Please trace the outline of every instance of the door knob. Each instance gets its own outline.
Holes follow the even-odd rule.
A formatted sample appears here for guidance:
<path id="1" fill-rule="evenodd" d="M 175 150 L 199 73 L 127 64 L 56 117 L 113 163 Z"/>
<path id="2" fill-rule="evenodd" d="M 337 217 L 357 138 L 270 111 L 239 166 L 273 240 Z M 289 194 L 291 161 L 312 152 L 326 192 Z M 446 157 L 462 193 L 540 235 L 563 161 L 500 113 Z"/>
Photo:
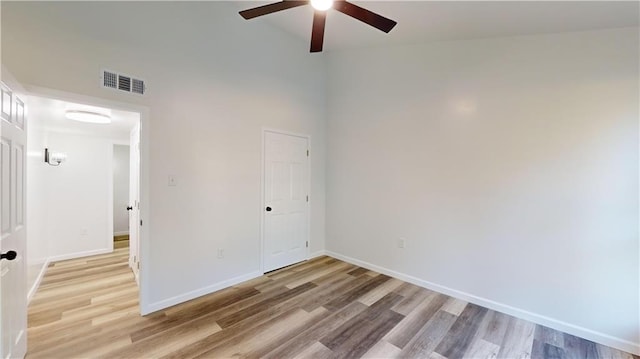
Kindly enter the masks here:
<path id="1" fill-rule="evenodd" d="M 2 259 L 6 259 L 10 261 L 13 260 L 17 257 L 17 253 L 14 251 L 7 251 L 6 253 L 0 254 L 0 260 Z"/>
<path id="2" fill-rule="evenodd" d="M 269 212 L 273 209 L 271 207 L 267 206 L 266 209 L 267 212 Z"/>
<path id="3" fill-rule="evenodd" d="M 132 206 L 128 206 L 125 208 L 129 211 L 133 209 L 133 207 Z"/>

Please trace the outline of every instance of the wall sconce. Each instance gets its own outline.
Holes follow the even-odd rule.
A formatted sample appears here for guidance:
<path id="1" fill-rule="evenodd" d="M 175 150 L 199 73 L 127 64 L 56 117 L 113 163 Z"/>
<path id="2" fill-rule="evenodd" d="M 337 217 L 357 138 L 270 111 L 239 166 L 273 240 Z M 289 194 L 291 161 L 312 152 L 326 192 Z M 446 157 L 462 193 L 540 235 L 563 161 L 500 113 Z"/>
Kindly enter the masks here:
<path id="1" fill-rule="evenodd" d="M 63 162 L 66 160 L 67 156 L 65 153 L 50 153 L 48 149 L 49 148 L 45 148 L 44 153 L 44 162 L 52 166 L 58 166 Z"/>

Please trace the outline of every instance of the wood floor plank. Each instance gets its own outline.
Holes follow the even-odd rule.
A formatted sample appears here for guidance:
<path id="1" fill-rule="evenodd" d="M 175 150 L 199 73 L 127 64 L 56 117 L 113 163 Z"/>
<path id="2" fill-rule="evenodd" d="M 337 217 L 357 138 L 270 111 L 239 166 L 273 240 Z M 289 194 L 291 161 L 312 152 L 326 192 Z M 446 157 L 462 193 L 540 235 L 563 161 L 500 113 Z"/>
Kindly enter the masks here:
<path id="1" fill-rule="evenodd" d="M 489 309 L 472 304 L 468 304 L 452 326 L 449 332 L 436 348 L 436 352 L 450 359 L 462 358 L 470 345 L 474 336 L 486 314 Z"/>
<path id="2" fill-rule="evenodd" d="M 368 293 L 363 294 L 360 298 L 356 299 L 365 305 L 370 306 L 391 292 L 396 288 L 404 282 L 394 278 L 390 279 L 381 285 L 368 292 Z"/>
<path id="3" fill-rule="evenodd" d="M 345 294 L 349 290 L 360 286 L 366 283 L 369 277 L 353 277 L 348 275 L 328 286 L 326 290 L 314 297 L 310 298 L 301 304 L 302 308 L 309 312 L 314 310 L 320 306 L 324 306 L 328 303 Z"/>
<path id="4" fill-rule="evenodd" d="M 390 343 L 384 340 L 380 340 L 370 349 L 361 357 L 364 359 L 378 359 L 382 358 L 389 359 L 397 358 L 401 353 L 401 349 Z"/>
<path id="5" fill-rule="evenodd" d="M 292 289 L 296 287 L 307 283 L 312 282 L 318 284 L 313 281 L 323 278 L 334 278 L 336 273 L 351 266 L 345 263 L 337 263 L 334 265 L 330 265 L 324 269 L 319 269 L 311 272 L 297 279 L 286 284 L 286 288 Z"/>
<path id="6" fill-rule="evenodd" d="M 404 283 L 403 285 L 399 286 L 397 290 L 393 291 L 406 298 L 391 309 L 403 315 L 408 315 L 412 311 L 426 298 L 435 293 L 431 291 L 408 283 Z"/>
<path id="7" fill-rule="evenodd" d="M 352 289 L 347 291 L 343 294 L 324 305 L 324 307 L 331 311 L 337 310 L 345 306 L 349 303 L 353 301 L 382 284 L 391 279 L 391 278 L 385 275 L 381 275 L 379 276 L 370 278 L 360 285 Z"/>
<path id="8" fill-rule="evenodd" d="M 360 267 L 358 268 L 357 268 L 348 273 L 349 275 L 356 276 L 360 276 L 368 272 L 369 270 L 365 268 Z"/>
<path id="9" fill-rule="evenodd" d="M 428 359 L 449 359 L 445 357 L 436 352 L 431 352 L 428 357 Z M 492 359 L 494 358 L 489 358 Z"/>
<path id="10" fill-rule="evenodd" d="M 276 348 L 266 355 L 264 359 L 274 359 L 287 358 L 299 355 L 305 348 L 311 344 L 333 332 L 345 323 L 368 308 L 368 307 L 359 302 L 352 302 L 347 306 L 338 311 L 332 313 L 322 320 L 302 332 L 298 335 Z"/>
<path id="11" fill-rule="evenodd" d="M 247 352 L 242 356 L 249 358 L 262 358 L 267 354 L 271 352 L 283 342 L 287 342 L 298 335 L 301 331 L 317 322 L 328 315 L 326 308 L 321 307 L 309 313 L 303 311 L 308 317 L 306 321 L 298 323 L 298 322 L 288 325 L 279 332 L 277 339 L 267 340 L 261 345 Z"/>
<path id="12" fill-rule="evenodd" d="M 431 295 L 424 299 L 422 303 L 419 305 L 411 312 L 394 328 L 383 338 L 390 343 L 402 349 L 408 344 L 410 340 L 414 337 L 445 303 L 448 299 L 448 296 L 432 293 Z"/>
<path id="13" fill-rule="evenodd" d="M 165 331 L 158 335 L 152 336 L 136 342 L 132 342 L 131 345 L 123 347 L 104 353 L 104 359 L 115 358 L 138 357 L 138 358 L 147 357 L 157 357 L 179 350 L 184 346 L 188 346 L 194 343 L 222 330 L 222 328 L 215 322 L 201 323 L 199 325 L 185 325 L 174 327 Z"/>
<path id="14" fill-rule="evenodd" d="M 293 358 L 296 359 L 306 359 L 310 358 L 317 359 L 330 359 L 334 358 L 333 352 L 320 343 L 316 341 L 302 352 Z"/>
<path id="15" fill-rule="evenodd" d="M 535 339 L 543 343 L 546 343 L 560 348 L 564 348 L 564 334 L 561 332 L 541 325 L 537 325 L 534 334 L 534 339 Z"/>
<path id="16" fill-rule="evenodd" d="M 462 313 L 466 306 L 467 306 L 468 302 L 459 299 L 453 298 L 450 297 L 447 301 L 443 306 L 442 310 L 446 311 L 454 315 L 458 316 Z"/>
<path id="17" fill-rule="evenodd" d="M 498 358 L 515 358 L 530 357 L 534 338 L 535 324 L 513 317 L 511 317 L 503 340 L 501 344 L 501 349 L 498 355 Z"/>
<path id="18" fill-rule="evenodd" d="M 390 330 L 399 322 L 403 319 L 402 315 L 396 312 L 389 310 L 385 310 L 379 314 L 373 319 L 367 321 L 360 326 L 360 330 L 355 332 L 345 341 L 339 346 L 333 349 L 334 355 L 338 358 L 358 358 L 362 356 L 368 351 Z"/>
<path id="19" fill-rule="evenodd" d="M 538 340 L 534 338 L 533 344 L 531 352 L 531 359 L 565 359 L 564 349 Z"/>
<path id="20" fill-rule="evenodd" d="M 399 357 L 404 358 L 423 358 L 432 353 L 437 346 L 447 334 L 453 324 L 458 317 L 447 312 L 443 311 L 438 311 L 424 326 L 402 350 Z"/>
<path id="21" fill-rule="evenodd" d="M 498 354 L 501 347 L 483 339 L 479 339 L 479 340 L 472 342 L 467 351 L 464 355 L 464 357 L 469 358 L 495 358 Z"/>
<path id="22" fill-rule="evenodd" d="M 497 345 L 501 345 L 504 339 L 507 328 L 508 328 L 509 322 L 512 317 L 506 314 L 494 311 L 490 311 L 487 315 L 489 321 L 483 339 Z"/>
<path id="23" fill-rule="evenodd" d="M 315 321 L 326 315 L 326 309 L 320 308 L 311 313 L 293 307 L 288 316 L 283 317 L 276 321 L 269 321 L 260 326 L 248 331 L 247 335 L 236 336 L 230 341 L 226 342 L 224 346 L 217 345 L 212 348 L 194 357 L 197 358 L 228 358 L 233 356 L 238 357 L 260 357 L 256 354 L 250 355 L 254 352 L 266 352 L 279 342 L 289 340 L 291 336 Z"/>
<path id="24" fill-rule="evenodd" d="M 639 359 L 630 354 L 462 301 L 326 256 L 319 257 L 268 273 L 260 277 L 142 317 L 139 313 L 137 286 L 128 265 L 128 248 L 118 248 L 113 253 L 50 264 L 39 289 L 29 306 L 27 359 L 145 358 L 223 358 L 230 357 L 279 359 L 288 358 L 410 358 L 446 359 L 467 358 L 564 358 Z"/>
<path id="25" fill-rule="evenodd" d="M 615 359 L 637 359 L 640 357 L 615 349 L 616 348 L 607 347 L 602 345 L 598 345 L 597 347 L 600 358 Z"/>
<path id="26" fill-rule="evenodd" d="M 235 312 L 231 313 L 216 320 L 219 325 L 224 328 L 228 327 L 269 308 L 279 302 L 284 301 L 305 292 L 306 291 L 318 287 L 314 284 L 310 282 L 271 297 L 263 301 L 251 306 Z"/>
<path id="27" fill-rule="evenodd" d="M 570 359 L 591 359 L 598 358 L 598 354 L 597 349 L 595 343 L 585 339 L 579 338 L 575 336 L 564 333 L 564 347 L 565 358 Z"/>
<path id="28" fill-rule="evenodd" d="M 383 316 L 391 321 L 399 321 L 405 317 L 389 309 L 403 298 L 395 293 L 390 293 L 364 311 L 348 321 L 332 332 L 320 339 L 320 342 L 329 348 L 335 350 L 342 347 L 345 342 L 351 340 L 351 338 L 360 336 L 365 333 L 376 328 L 367 328 L 368 325 L 373 326 L 379 323 L 374 323 L 379 317 Z M 388 311 L 393 314 L 387 314 Z"/>

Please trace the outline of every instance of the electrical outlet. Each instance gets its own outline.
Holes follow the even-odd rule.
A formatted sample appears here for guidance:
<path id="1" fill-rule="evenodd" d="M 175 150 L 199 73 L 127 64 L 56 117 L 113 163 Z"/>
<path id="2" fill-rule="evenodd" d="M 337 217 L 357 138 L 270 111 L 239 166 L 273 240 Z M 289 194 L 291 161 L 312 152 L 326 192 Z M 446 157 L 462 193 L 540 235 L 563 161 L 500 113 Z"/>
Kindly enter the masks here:
<path id="1" fill-rule="evenodd" d="M 404 249 L 406 246 L 406 239 L 404 238 L 399 238 L 397 244 L 398 248 Z"/>
<path id="2" fill-rule="evenodd" d="M 224 249 L 220 248 L 219 248 L 217 252 L 217 257 L 220 259 L 224 258 Z"/>

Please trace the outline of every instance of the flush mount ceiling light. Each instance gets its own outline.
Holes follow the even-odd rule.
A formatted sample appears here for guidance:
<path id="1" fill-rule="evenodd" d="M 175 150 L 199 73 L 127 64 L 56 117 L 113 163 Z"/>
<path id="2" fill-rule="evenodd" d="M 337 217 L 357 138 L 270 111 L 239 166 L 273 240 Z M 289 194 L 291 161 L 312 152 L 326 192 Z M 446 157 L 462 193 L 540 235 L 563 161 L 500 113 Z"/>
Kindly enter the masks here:
<path id="1" fill-rule="evenodd" d="M 77 110 L 68 110 L 65 114 L 65 118 L 72 120 L 82 122 L 98 124 L 107 124 L 111 123 L 111 117 L 107 115 L 94 112 Z"/>

